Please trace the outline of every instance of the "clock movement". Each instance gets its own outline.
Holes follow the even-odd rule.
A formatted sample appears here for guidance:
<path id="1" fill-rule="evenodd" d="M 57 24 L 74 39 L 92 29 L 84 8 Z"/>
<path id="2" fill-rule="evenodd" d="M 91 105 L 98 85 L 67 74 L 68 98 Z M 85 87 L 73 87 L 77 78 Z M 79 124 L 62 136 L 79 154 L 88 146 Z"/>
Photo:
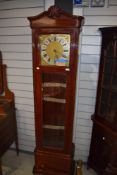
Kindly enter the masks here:
<path id="1" fill-rule="evenodd" d="M 78 53 L 78 41 L 80 30 L 81 24 L 83 17 L 79 16 L 74 16 L 67 13 L 56 6 L 52 6 L 46 11 L 38 15 L 33 17 L 29 17 L 30 25 L 32 29 L 32 37 L 33 59 L 33 74 L 35 114 L 35 131 L 36 139 L 35 158 L 34 175 L 72 175 L 72 169 L 74 150 L 74 144 L 72 143 L 73 121 L 74 116 L 75 96 L 75 86 L 77 69 Z"/>

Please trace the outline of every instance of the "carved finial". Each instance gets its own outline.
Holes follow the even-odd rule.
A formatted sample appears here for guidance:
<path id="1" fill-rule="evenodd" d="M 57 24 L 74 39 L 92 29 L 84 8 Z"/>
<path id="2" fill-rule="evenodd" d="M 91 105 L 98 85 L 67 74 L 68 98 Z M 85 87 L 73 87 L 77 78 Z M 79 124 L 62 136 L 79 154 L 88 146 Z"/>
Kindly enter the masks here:
<path id="1" fill-rule="evenodd" d="M 62 11 L 62 10 L 56 6 L 54 5 L 55 6 L 51 6 L 48 10 L 48 17 L 55 18 L 59 17 L 60 15 L 61 17 Z"/>

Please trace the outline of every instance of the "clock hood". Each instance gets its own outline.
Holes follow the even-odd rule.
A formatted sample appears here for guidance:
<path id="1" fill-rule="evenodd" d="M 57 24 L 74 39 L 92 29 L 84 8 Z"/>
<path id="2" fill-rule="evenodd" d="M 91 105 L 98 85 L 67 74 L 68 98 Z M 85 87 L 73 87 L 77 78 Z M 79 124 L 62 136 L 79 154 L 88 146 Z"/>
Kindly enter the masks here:
<path id="1" fill-rule="evenodd" d="M 70 28 L 73 27 L 80 28 L 83 20 L 84 18 L 82 16 L 78 16 L 72 15 L 59 8 L 56 6 L 51 6 L 48 10 L 43 12 L 38 15 L 32 17 L 28 17 L 28 19 L 30 22 L 30 24 L 31 28 L 35 28 L 48 27 L 52 28 L 61 27 L 63 28 L 66 27 L 68 28 L 69 26 Z"/>

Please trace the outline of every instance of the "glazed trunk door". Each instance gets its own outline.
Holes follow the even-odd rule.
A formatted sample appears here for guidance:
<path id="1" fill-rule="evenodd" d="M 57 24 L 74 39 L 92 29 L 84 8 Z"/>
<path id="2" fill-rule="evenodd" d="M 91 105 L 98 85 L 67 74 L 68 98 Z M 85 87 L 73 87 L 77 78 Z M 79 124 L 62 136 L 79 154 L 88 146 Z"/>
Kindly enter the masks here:
<path id="1" fill-rule="evenodd" d="M 42 76 L 42 118 L 42 126 L 43 136 L 42 143 L 43 147 L 48 147 L 52 148 L 63 149 L 64 147 L 64 143 L 65 125 L 65 121 L 66 103 L 66 75 L 63 73 L 43 73 Z"/>
<path id="2" fill-rule="evenodd" d="M 40 98 L 37 98 L 39 106 L 37 108 L 38 113 L 40 114 L 38 120 L 38 125 L 39 131 L 38 129 L 39 141 L 39 147 L 42 149 L 46 149 L 57 150 L 61 152 L 65 151 L 66 150 L 67 152 L 67 143 L 69 146 L 67 139 L 69 137 L 69 128 L 71 128 L 71 126 L 70 125 L 68 129 L 68 120 L 70 120 L 69 108 L 68 104 L 69 105 L 68 101 L 70 101 L 70 94 L 67 92 L 70 92 L 70 77 L 69 72 L 65 71 L 65 68 L 61 71 L 59 71 L 59 69 L 53 71 L 47 68 L 42 68 L 40 67 L 39 73 L 37 78 L 40 80 L 36 82 L 40 82 L 37 86 L 40 92 L 40 96 L 41 100 L 38 99 Z M 37 95 L 35 96 L 38 96 L 39 92 L 37 90 Z"/>
<path id="3" fill-rule="evenodd" d="M 100 91 L 98 96 L 99 100 L 98 107 L 98 113 L 101 118 L 102 118 L 113 127 L 115 124 L 116 126 L 116 120 L 117 102 L 117 40 L 116 36 L 112 36 L 108 39 L 107 40 L 105 35 L 105 38 L 103 42 L 102 58 L 101 62 L 102 60 L 101 66 L 102 64 L 103 68 L 101 72 L 101 77 L 99 81 L 101 85 L 100 87 Z M 106 38 L 106 43 L 105 41 Z"/>

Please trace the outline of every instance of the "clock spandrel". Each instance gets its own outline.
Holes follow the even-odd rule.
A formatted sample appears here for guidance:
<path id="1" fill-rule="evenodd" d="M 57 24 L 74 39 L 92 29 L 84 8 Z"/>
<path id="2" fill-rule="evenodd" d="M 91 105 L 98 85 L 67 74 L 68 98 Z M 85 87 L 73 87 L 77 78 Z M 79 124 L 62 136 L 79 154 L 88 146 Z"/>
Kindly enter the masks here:
<path id="1" fill-rule="evenodd" d="M 58 66 L 69 66 L 70 50 L 70 35 L 68 34 L 49 34 L 47 35 L 41 35 L 39 36 L 40 50 L 40 58 L 41 56 L 40 64 L 43 65 L 47 66 L 51 65 Z"/>

